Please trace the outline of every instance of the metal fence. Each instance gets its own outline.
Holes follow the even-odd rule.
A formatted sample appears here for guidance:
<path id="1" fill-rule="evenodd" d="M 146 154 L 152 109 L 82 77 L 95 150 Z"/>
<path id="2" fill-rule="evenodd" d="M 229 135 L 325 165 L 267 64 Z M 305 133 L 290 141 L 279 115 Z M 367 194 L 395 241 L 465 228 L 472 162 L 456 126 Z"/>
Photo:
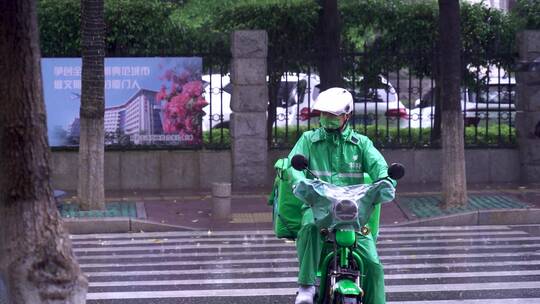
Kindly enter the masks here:
<path id="1" fill-rule="evenodd" d="M 437 126 L 439 119 L 436 110 L 438 106 L 435 79 L 416 75 L 405 69 L 386 71 L 369 76 L 362 75 L 358 70 L 348 68 L 345 77 L 345 86 L 353 94 L 354 100 L 353 114 L 349 123 L 355 130 L 370 137 L 378 147 L 399 148 L 439 148 Z M 466 147 L 513 147 L 517 144 L 514 127 L 515 115 L 515 79 L 514 74 L 499 67 L 490 67 L 470 68 L 461 89 L 461 103 L 465 127 L 464 134 Z M 320 78 L 315 69 L 308 64 L 303 67 L 284 73 L 276 90 L 275 114 L 268 118 L 272 123 L 271 148 L 291 148 L 304 131 L 318 127 L 318 116 L 312 110 L 313 104 L 319 93 Z M 226 65 L 207 67 L 203 76 L 205 87 L 205 96 L 210 105 L 204 109 L 206 114 L 203 118 L 203 132 L 205 148 L 230 148 L 229 122 L 231 113 L 230 104 L 232 88 Z M 353 67 L 364 62 L 363 53 L 344 54 L 344 65 Z"/>

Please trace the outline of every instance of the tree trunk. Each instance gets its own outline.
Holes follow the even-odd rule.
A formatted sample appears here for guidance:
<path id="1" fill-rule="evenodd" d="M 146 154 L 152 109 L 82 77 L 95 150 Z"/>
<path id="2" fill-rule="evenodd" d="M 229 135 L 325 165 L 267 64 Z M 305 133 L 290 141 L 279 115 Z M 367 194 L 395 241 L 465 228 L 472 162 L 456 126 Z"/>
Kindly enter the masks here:
<path id="1" fill-rule="evenodd" d="M 80 115 L 79 173 L 78 188 L 79 204 L 83 210 L 105 210 L 104 179 L 104 68 L 105 44 L 104 0 L 81 0 L 82 83 Z"/>
<path id="2" fill-rule="evenodd" d="M 433 61 L 433 77 L 435 81 L 435 87 L 433 87 L 434 108 L 432 129 L 431 132 L 431 144 L 436 147 L 440 147 L 441 143 L 441 111 L 442 105 L 441 90 L 441 86 L 442 82 L 440 70 L 440 46 L 438 45 L 434 46 L 435 49 Z"/>
<path id="3" fill-rule="evenodd" d="M 9 303 L 21 304 L 52 303 L 84 303 L 88 284 L 77 263 L 72 252 L 70 240 L 63 230 L 51 188 L 49 167 L 50 155 L 47 139 L 45 106 L 43 100 L 36 9 L 35 1 L 27 0 L 0 0 L 0 93 L 0 162 L 0 273 L 7 286 Z"/>
<path id="4" fill-rule="evenodd" d="M 461 61 L 460 57 L 461 49 L 459 0 L 439 0 L 440 24 L 440 66 L 442 113 L 441 117 L 442 135 L 442 185 L 443 195 L 442 208 L 448 208 L 467 205 L 466 173 L 465 168 L 464 141 L 464 123 L 461 111 L 460 93 L 461 77 Z"/>
<path id="5" fill-rule="evenodd" d="M 317 30 L 319 38 L 318 49 L 320 81 L 320 90 L 322 91 L 332 87 L 343 87 L 342 72 L 342 62 L 340 54 L 340 39 L 341 35 L 340 22 L 340 16 L 337 4 L 337 0 L 321 0 L 322 9 L 319 17 L 318 30 Z"/>

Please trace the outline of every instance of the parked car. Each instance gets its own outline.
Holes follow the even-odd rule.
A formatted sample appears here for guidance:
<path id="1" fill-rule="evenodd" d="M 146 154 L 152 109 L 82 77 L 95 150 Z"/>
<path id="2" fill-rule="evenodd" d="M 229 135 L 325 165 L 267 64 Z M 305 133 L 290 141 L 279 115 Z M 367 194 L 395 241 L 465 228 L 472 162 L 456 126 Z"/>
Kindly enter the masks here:
<path id="1" fill-rule="evenodd" d="M 431 128 L 433 124 L 435 115 L 435 106 L 436 102 L 434 92 L 436 88 L 432 88 L 420 99 L 415 100 L 415 108 L 410 110 L 410 128 Z M 461 100 L 461 107 L 464 112 L 464 126 L 477 125 L 480 120 L 472 110 L 474 105 L 471 101 L 471 97 L 467 89 L 461 88 L 460 94 Z"/>
<path id="2" fill-rule="evenodd" d="M 488 124 L 502 122 L 509 122 L 512 126 L 515 119 L 515 115 L 516 111 L 515 106 L 516 98 L 516 86 L 515 79 L 506 77 L 501 79 L 492 77 L 486 87 L 470 91 L 472 107 L 465 110 L 474 112 L 481 122 L 486 120 Z"/>
<path id="3" fill-rule="evenodd" d="M 408 118 L 409 113 L 407 108 L 400 102 L 396 91 L 392 85 L 383 77 L 379 75 L 379 83 L 377 88 L 370 89 L 362 91 L 357 86 L 352 92 L 354 100 L 353 116 L 351 122 L 356 125 L 364 124 L 369 125 L 377 123 L 381 126 L 397 126 L 399 124 L 403 127 Z M 301 125 L 307 125 L 308 118 L 311 126 L 317 126 L 319 113 L 311 110 L 316 99 L 319 93 L 319 77 L 313 74 L 310 83 L 315 85 L 309 90 L 309 94 L 296 94 L 298 89 L 292 91 L 293 102 L 288 106 L 288 124 L 294 126 L 298 123 Z M 298 100 L 297 96 L 300 96 L 301 102 L 297 104 Z"/>
<path id="4" fill-rule="evenodd" d="M 202 79 L 204 88 L 204 97 L 209 104 L 203 108 L 205 115 L 202 120 L 202 125 L 203 131 L 207 131 L 213 128 L 229 128 L 231 110 L 230 101 L 231 103 L 232 85 L 230 82 L 230 75 L 213 74 L 209 75 L 202 75 Z"/>
<path id="5" fill-rule="evenodd" d="M 301 114 L 301 110 L 305 107 L 312 106 L 320 91 L 317 86 L 320 82 L 317 74 L 309 75 L 301 73 L 284 75 L 281 79 L 276 108 L 276 117 L 275 124 L 279 127 L 287 125 L 291 126 L 296 124 L 307 125 L 307 117 Z M 232 86 L 229 75 L 211 74 L 213 75 L 203 75 L 202 78 L 204 85 L 204 97 L 210 103 L 203 110 L 206 114 L 203 118 L 203 132 L 214 128 L 228 128 L 232 111 L 230 106 L 232 90 Z"/>
<path id="6" fill-rule="evenodd" d="M 319 88 L 320 80 L 317 74 L 289 73 L 282 77 L 279 90 L 274 126 L 280 127 L 289 126 L 318 126 L 318 113 L 311 110 L 320 91 Z M 381 126 L 388 124 L 395 127 L 399 122 L 401 127 L 405 127 L 408 120 L 408 110 L 399 100 L 395 89 L 384 77 L 380 76 L 380 87 L 361 92 L 358 88 L 353 94 L 354 100 L 354 109 L 353 124 L 374 124 L 376 120 Z M 229 75 L 212 74 L 214 75 L 203 75 L 202 79 L 205 84 L 205 98 L 210 104 L 202 109 L 206 114 L 203 118 L 203 132 L 212 128 L 228 127 L 231 113 L 230 102 L 232 90 Z"/>
<path id="7" fill-rule="evenodd" d="M 501 122 L 509 121 L 512 126 L 515 119 L 515 102 L 516 98 L 515 89 L 515 78 L 491 77 L 488 82 L 487 86 L 477 89 L 461 88 L 461 106 L 464 113 L 464 120 L 465 126 L 472 126 L 487 122 L 489 124 L 498 123 L 500 118 Z M 415 101 L 415 108 L 410 111 L 412 128 L 430 128 L 433 122 L 435 113 L 435 98 L 433 95 L 433 88 L 421 98 Z"/>
<path id="8" fill-rule="evenodd" d="M 376 123 L 380 126 L 398 127 L 402 128 L 407 125 L 409 117 L 409 111 L 399 99 L 397 92 L 390 82 L 382 76 L 378 75 L 379 80 L 377 86 L 366 90 L 362 90 L 363 84 L 361 76 L 359 82 L 360 86 L 355 89 L 353 93 L 354 101 L 354 110 L 353 123 L 370 125 Z"/>

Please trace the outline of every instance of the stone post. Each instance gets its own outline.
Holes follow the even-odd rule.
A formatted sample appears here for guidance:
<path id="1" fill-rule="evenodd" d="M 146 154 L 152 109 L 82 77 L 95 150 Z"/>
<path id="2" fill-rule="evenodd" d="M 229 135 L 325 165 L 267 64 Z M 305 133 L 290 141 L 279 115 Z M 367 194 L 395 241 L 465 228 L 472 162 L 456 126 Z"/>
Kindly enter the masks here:
<path id="1" fill-rule="evenodd" d="M 267 71 L 267 32 L 257 30 L 250 30 L 248 31 L 235 31 L 232 35 L 232 47 L 231 80 L 233 87 L 231 106 L 233 112 L 231 116 L 232 155 L 233 175 L 233 188 L 242 189 L 264 186 L 266 182 L 268 150 L 266 136 L 266 125 L 268 101 L 268 91 L 266 79 Z"/>
<path id="2" fill-rule="evenodd" d="M 229 220 L 231 216 L 231 183 L 212 183 L 212 217 L 219 220 Z"/>
<path id="3" fill-rule="evenodd" d="M 518 64 L 517 81 L 516 124 L 520 154 L 520 161 L 522 182 L 529 183 L 540 183 L 540 31 L 525 31 L 518 34 L 520 64 Z"/>

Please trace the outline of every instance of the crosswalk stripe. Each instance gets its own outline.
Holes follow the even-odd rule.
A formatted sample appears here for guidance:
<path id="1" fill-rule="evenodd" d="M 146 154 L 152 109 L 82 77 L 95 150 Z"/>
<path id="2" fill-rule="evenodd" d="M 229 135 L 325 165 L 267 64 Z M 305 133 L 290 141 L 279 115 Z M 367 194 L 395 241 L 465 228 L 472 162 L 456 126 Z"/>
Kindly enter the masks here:
<path id="1" fill-rule="evenodd" d="M 270 241 L 281 241 L 274 237 L 258 236 L 241 236 L 239 237 L 213 238 L 189 238 L 185 237 L 181 238 L 159 238 L 137 239 L 108 240 L 104 239 L 104 240 L 80 241 L 73 244 L 75 248 L 80 248 L 80 245 L 97 245 L 104 246 L 123 245 L 156 244 L 179 243 L 189 243 L 206 242 L 204 243 L 230 242 L 247 241 L 245 242 Z M 459 232 L 457 233 L 425 234 L 416 234 L 406 235 L 400 234 L 380 235 L 379 241 L 387 241 L 396 239 L 415 238 L 423 238 L 421 239 L 439 237 L 459 237 L 468 236 L 475 237 L 482 240 L 487 236 L 515 235 L 518 236 L 526 235 L 527 233 L 523 231 L 504 231 L 502 232 L 490 232 L 480 235 Z"/>
<path id="2" fill-rule="evenodd" d="M 209 245 L 204 244 L 196 245 L 178 245 L 174 246 L 170 245 L 165 245 L 155 244 L 157 245 L 152 247 L 148 246 L 146 247 L 142 246 L 128 247 L 102 247 L 80 248 L 75 248 L 73 249 L 75 253 L 84 252 L 106 252 L 111 251 L 115 252 L 136 251 L 147 251 L 166 250 L 183 249 L 181 250 L 192 249 L 199 249 L 232 248 L 236 249 L 245 248 L 273 248 L 288 247 L 295 246 L 287 243 L 257 244 L 247 243 L 242 244 L 231 244 Z"/>
<path id="3" fill-rule="evenodd" d="M 457 231 L 480 230 L 484 231 L 493 230 L 506 230 L 511 229 L 511 226 L 505 225 L 480 225 L 476 226 L 432 226 L 416 227 L 412 226 L 404 227 L 403 226 L 399 227 L 388 227 L 382 226 L 380 232 L 395 231 L 410 231 L 421 232 L 432 231 L 436 232 L 451 231 Z"/>
<path id="4" fill-rule="evenodd" d="M 449 243 L 474 242 L 498 242 L 521 241 L 536 241 L 540 240 L 540 237 L 515 237 L 509 238 L 511 237 L 493 238 L 486 237 L 482 238 L 481 237 L 477 238 L 467 238 L 445 239 L 441 239 L 425 240 L 421 239 L 413 240 L 384 240 L 376 242 L 378 245 L 391 244 L 401 244 L 420 243 L 424 244 L 437 243 L 442 243 L 440 242 Z"/>
<path id="5" fill-rule="evenodd" d="M 509 249 L 532 248 L 540 248 L 540 244 L 534 244 L 500 245 L 499 244 L 493 245 L 481 245 L 459 246 L 419 246 L 422 244 L 415 244 L 415 247 L 395 247 L 377 248 L 378 253 L 385 252 L 396 252 L 398 249 L 400 252 L 411 251 L 416 251 L 439 250 L 465 250 L 465 251 L 477 249 Z"/>
<path id="6" fill-rule="evenodd" d="M 240 278 L 236 279 L 196 279 L 174 280 L 131 281 L 92 282 L 88 283 L 90 287 L 118 287 L 141 286 L 194 285 L 203 285 L 218 284 L 222 285 L 229 284 L 242 284 L 265 283 L 297 283 L 297 276 L 291 277 Z M 443 278 L 461 278 L 484 277 L 496 276 L 500 277 L 517 276 L 527 276 L 540 275 L 540 270 L 525 270 L 523 271 L 467 272 L 449 273 L 432 273 L 398 274 L 393 274 L 385 275 L 385 280 L 408 279 L 420 279 Z M 393 284 L 385 284 L 388 286 Z"/>
<path id="7" fill-rule="evenodd" d="M 524 270 L 520 271 L 500 271 L 478 272 L 453 272 L 433 273 L 429 273 L 389 274 L 385 274 L 385 280 L 398 279 L 419 279 L 442 278 L 463 278 L 486 277 L 496 277 L 519 276 L 533 276 L 540 275 L 540 270 Z"/>
<path id="8" fill-rule="evenodd" d="M 508 266 L 527 266 L 540 265 L 540 260 L 534 260 L 530 261 L 507 261 L 485 262 L 476 262 L 454 263 L 431 263 L 407 264 L 394 264 L 384 263 L 384 269 L 414 269 L 425 268 L 464 267 L 472 267 L 495 266 L 501 266 L 499 267 Z"/>
<path id="9" fill-rule="evenodd" d="M 298 288 L 269 288 L 267 289 L 228 289 L 230 290 L 222 289 L 207 290 L 183 291 L 162 291 L 140 292 L 111 292 L 89 293 L 87 295 L 87 300 L 123 299 L 137 299 L 160 298 L 174 298 L 197 297 L 227 297 L 250 296 L 263 296 L 286 295 L 294 295 Z"/>
<path id="10" fill-rule="evenodd" d="M 91 269 L 85 269 L 87 275 L 96 277 L 97 276 L 131 276 L 154 275 L 177 275 L 195 273 L 234 273 L 245 272 L 249 273 L 256 272 L 264 272 L 266 271 L 274 273 L 279 272 L 290 272 L 292 270 L 297 270 L 297 267 L 275 267 L 271 268 L 247 268 L 243 269 L 233 268 L 201 269 L 164 270 L 151 270 L 145 271 L 141 270 L 133 271 L 91 271 Z M 534 260 L 532 261 L 508 261 L 486 262 L 449 263 L 429 263 L 407 264 L 384 264 L 384 269 L 388 270 L 393 269 L 398 269 L 402 270 L 409 269 L 426 269 L 441 268 L 464 267 L 480 267 L 495 266 L 499 267 L 512 266 L 535 266 L 540 265 L 540 260 Z M 257 260 L 253 260 L 245 263 L 250 263 L 257 264 Z M 296 259 L 291 259 L 291 263 L 296 263 Z M 190 264 L 191 265 L 199 265 L 196 263 Z M 212 265 L 208 263 L 203 265 Z"/>
<path id="11" fill-rule="evenodd" d="M 257 244 L 247 242 L 240 244 L 225 244 L 213 245 L 205 244 L 183 245 L 168 245 L 156 244 L 156 246 L 140 246 L 118 247 L 110 247 L 102 246 L 98 247 L 80 248 L 74 247 L 74 253 L 101 252 L 106 252 L 110 251 L 115 252 L 142 251 L 147 251 L 185 249 L 214 249 L 219 248 L 223 249 L 228 248 L 272 248 L 293 247 L 294 244 L 285 242 L 281 243 Z M 428 250 L 460 248 L 512 248 L 510 246 L 519 246 L 515 248 L 526 246 L 540 246 L 540 244 L 508 245 L 479 245 L 457 246 L 422 246 L 423 244 L 444 243 L 466 243 L 475 241 L 478 242 L 497 242 L 520 241 L 533 241 L 540 240 L 540 237 L 532 237 L 530 238 L 509 238 L 493 239 L 473 240 L 469 239 L 453 240 L 439 240 L 416 242 L 409 241 L 383 242 L 379 242 L 378 245 L 414 245 L 415 248 L 399 247 L 400 250 Z M 395 251 L 396 247 L 380 247 L 377 251 Z"/>
<path id="12" fill-rule="evenodd" d="M 207 279 L 195 280 L 191 279 L 185 280 L 144 281 L 132 281 L 110 282 L 91 282 L 88 287 L 118 287 L 141 286 L 150 286 L 183 285 L 190 285 L 231 284 L 260 283 L 293 283 L 297 282 L 297 276 L 292 277 L 284 277 L 262 278 L 250 278 L 228 279 Z"/>
<path id="13" fill-rule="evenodd" d="M 513 298 L 515 299 L 509 298 L 510 299 L 504 298 L 497 298 L 495 299 L 471 299 L 449 300 L 430 300 L 428 304 L 525 304 L 540 303 L 540 298 Z M 385 302 L 388 304 L 426 304 L 426 301 L 392 301 L 390 302 Z"/>
<path id="14" fill-rule="evenodd" d="M 155 266 L 177 266 L 200 265 L 250 264 L 259 263 L 293 263 L 298 261 L 295 252 L 292 251 L 287 253 L 292 258 L 268 258 L 246 259 L 235 259 L 221 260 L 217 259 L 209 260 L 191 260 L 183 259 L 180 261 L 162 261 L 163 256 L 159 256 L 161 257 L 160 261 L 150 262 L 124 263 L 120 261 L 115 263 L 79 263 L 80 267 L 87 268 L 114 267 L 132 267 Z M 462 256 L 448 254 L 440 255 L 433 254 L 412 256 L 398 256 L 394 257 L 390 256 L 381 256 L 380 258 L 382 262 L 390 264 L 394 261 L 409 261 L 429 259 L 458 259 L 475 257 L 479 258 L 508 257 L 514 258 L 518 256 L 535 257 L 539 257 L 540 253 L 532 253 L 527 254 L 521 253 L 510 253 L 503 255 L 497 255 L 490 253 L 492 254 L 476 254 L 460 255 Z M 452 263 L 452 265 L 459 265 L 459 263 Z M 441 265 L 440 263 L 436 265 Z"/>
<path id="15" fill-rule="evenodd" d="M 530 289 L 540 288 L 540 282 L 526 282 L 498 282 L 492 283 L 472 284 L 468 283 L 462 284 L 435 284 L 413 285 L 392 285 L 386 286 L 386 292 L 422 292 L 445 291 L 456 291 L 487 290 Z"/>
<path id="16" fill-rule="evenodd" d="M 124 261 L 128 259 L 151 259 L 155 258 L 159 259 L 176 258 L 188 258 L 211 257 L 217 258 L 222 257 L 249 256 L 253 256 L 253 252 L 224 252 L 217 254 L 213 252 L 197 252 L 193 253 L 173 253 L 151 254 L 137 254 L 115 255 L 80 256 L 76 259 L 80 261 L 80 265 L 86 265 L 84 261 L 87 260 L 115 260 L 120 259 Z M 455 253 L 451 254 L 446 253 L 438 254 L 418 254 L 396 255 L 380 255 L 380 259 L 383 261 L 388 260 L 403 260 L 426 259 L 438 259 L 477 258 L 509 257 L 530 256 L 540 256 L 540 252 L 512 252 L 502 253 L 492 252 L 490 253 L 473 253 L 459 254 Z M 257 251 L 257 255 L 261 256 L 274 255 L 291 255 L 296 256 L 296 251 L 294 247 L 289 250 L 279 251 Z"/>
<path id="17" fill-rule="evenodd" d="M 513 252 L 509 253 L 480 253 L 458 254 L 424 254 L 412 255 L 390 256 L 380 256 L 381 261 L 400 260 L 405 260 L 428 259 L 448 259 L 471 258 L 485 258 L 504 257 L 508 257 L 533 256 L 540 256 L 540 253 L 528 252 Z"/>
<path id="18" fill-rule="evenodd" d="M 123 233 L 97 234 L 80 234 L 70 235 L 71 240 L 92 239 L 99 239 L 122 238 L 126 237 L 131 238 L 163 237 L 170 236 L 184 236 L 188 237 L 205 236 L 236 235 L 274 235 L 273 230 L 262 230 L 244 231 L 232 230 L 230 231 L 182 231 L 160 232 Z M 380 232 L 381 234 L 387 232 L 437 232 L 460 231 L 478 231 L 501 230 L 510 230 L 511 228 L 506 225 L 495 225 L 491 226 L 467 226 L 423 227 L 381 227 Z"/>
<path id="19" fill-rule="evenodd" d="M 216 289 L 194 290 L 155 291 L 149 292 L 104 292 L 88 293 L 87 300 L 120 299 L 134 299 L 157 298 L 170 298 L 199 297 L 220 297 L 243 296 L 258 296 L 281 295 L 294 295 L 298 288 L 280 288 L 250 289 Z M 439 284 L 387 286 L 386 291 L 391 293 L 398 292 L 429 292 L 452 291 L 466 291 L 487 290 L 530 289 L 540 288 L 540 282 L 499 282 L 495 283 L 471 284 Z"/>
<path id="20" fill-rule="evenodd" d="M 241 269 L 237 268 L 223 269 L 224 268 L 214 269 L 198 269 L 176 270 L 159 270 L 137 271 L 120 271 L 98 272 L 84 272 L 89 277 L 112 277 L 117 276 L 121 277 L 126 276 L 132 277 L 133 276 L 140 276 L 175 275 L 198 274 L 212 274 L 219 273 L 217 274 L 230 273 L 270 273 L 293 272 L 297 272 L 299 267 L 273 267 L 271 268 L 245 268 Z"/>
<path id="21" fill-rule="evenodd" d="M 292 258 L 263 259 L 249 259 L 227 260 L 223 261 L 219 260 L 201 261 L 188 261 L 166 262 L 142 263 L 106 263 L 84 264 L 80 264 L 81 267 L 86 268 L 111 267 L 133 267 L 156 266 L 176 266 L 199 265 L 213 265 L 236 264 L 273 263 L 286 263 L 297 262 L 297 258 L 296 257 Z"/>
<path id="22" fill-rule="evenodd" d="M 81 261 L 88 260 L 113 259 L 138 259 L 157 258 L 180 257 L 219 257 L 242 256 L 246 255 L 253 256 L 254 252 L 223 252 L 219 253 L 211 252 L 195 252 L 193 253 L 170 253 L 148 254 L 125 254 L 119 255 L 115 254 L 109 255 L 99 255 L 77 256 L 77 260 Z M 294 246 L 290 246 L 289 250 L 277 251 L 257 251 L 256 254 L 259 255 L 281 255 L 286 254 L 291 255 L 291 254 L 295 255 L 296 251 Z"/>

